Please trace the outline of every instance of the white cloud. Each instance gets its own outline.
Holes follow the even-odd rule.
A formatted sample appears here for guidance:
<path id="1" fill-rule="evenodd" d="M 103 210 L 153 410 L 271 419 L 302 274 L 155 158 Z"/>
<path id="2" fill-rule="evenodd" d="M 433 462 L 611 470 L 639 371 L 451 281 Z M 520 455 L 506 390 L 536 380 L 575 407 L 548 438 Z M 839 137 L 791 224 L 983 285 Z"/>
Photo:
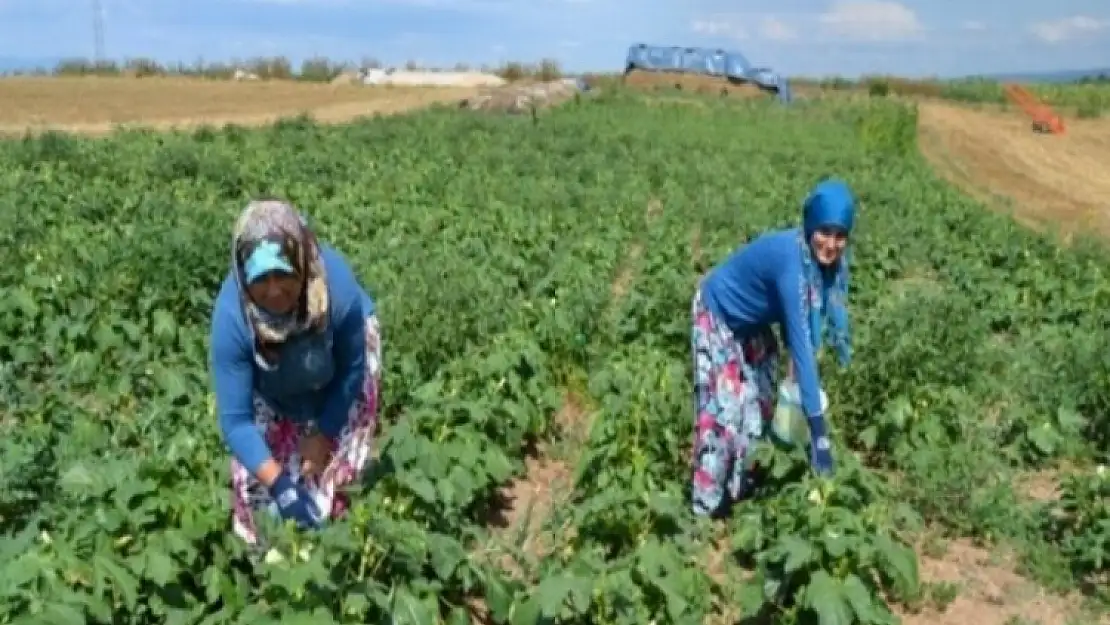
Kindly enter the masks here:
<path id="1" fill-rule="evenodd" d="M 695 20 L 691 25 L 692 32 L 713 37 L 724 37 L 738 41 L 750 40 L 754 31 L 760 39 L 776 41 L 790 41 L 798 38 L 798 31 L 794 24 L 774 15 L 757 14 L 753 15 L 729 14 Z"/>
<path id="2" fill-rule="evenodd" d="M 967 20 L 962 23 L 960 27 L 964 30 L 975 31 L 983 31 L 987 29 L 986 25 L 983 22 L 975 20 Z"/>
<path id="3" fill-rule="evenodd" d="M 819 21 L 830 33 L 843 38 L 867 41 L 896 41 L 917 38 L 923 33 L 924 28 L 915 12 L 904 5 L 897 2 L 881 0 L 837 0 L 829 11 L 819 16 Z"/>
<path id="4" fill-rule="evenodd" d="M 717 17 L 713 18 L 695 20 L 691 26 L 693 32 L 711 36 L 719 36 L 726 37 L 737 40 L 744 40 L 748 38 L 747 31 L 733 20 L 722 17 Z"/>
<path id="5" fill-rule="evenodd" d="M 765 39 L 773 41 L 791 41 L 798 38 L 798 34 L 797 30 L 794 26 L 779 18 L 772 16 L 767 16 L 762 19 L 760 23 L 760 35 Z"/>
<path id="6" fill-rule="evenodd" d="M 1030 30 L 1035 37 L 1046 43 L 1056 43 L 1096 35 L 1110 28 L 1110 20 L 1077 15 L 1069 17 L 1053 20 L 1038 22 L 1031 25 Z"/>

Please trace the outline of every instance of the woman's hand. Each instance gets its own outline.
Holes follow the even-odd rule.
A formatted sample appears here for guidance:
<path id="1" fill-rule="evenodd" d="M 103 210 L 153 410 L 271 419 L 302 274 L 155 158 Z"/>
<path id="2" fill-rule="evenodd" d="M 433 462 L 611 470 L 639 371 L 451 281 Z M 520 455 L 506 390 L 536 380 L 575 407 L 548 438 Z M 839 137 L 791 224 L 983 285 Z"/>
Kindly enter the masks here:
<path id="1" fill-rule="evenodd" d="M 316 433 L 302 440 L 299 446 L 299 454 L 302 461 L 301 476 L 319 476 L 329 464 L 334 450 L 334 445 L 328 437 L 320 433 Z"/>
<path id="2" fill-rule="evenodd" d="M 277 505 L 282 518 L 295 521 L 300 530 L 320 527 L 323 521 L 324 516 L 314 500 L 310 492 L 303 486 L 296 483 L 288 473 L 282 472 L 270 488 L 272 498 Z"/>
<path id="3" fill-rule="evenodd" d="M 811 465 L 815 473 L 826 476 L 833 472 L 833 460 L 831 454 L 831 441 L 827 432 L 824 417 L 820 415 L 809 419 L 809 424 L 811 436 L 810 451 L 810 457 Z"/>

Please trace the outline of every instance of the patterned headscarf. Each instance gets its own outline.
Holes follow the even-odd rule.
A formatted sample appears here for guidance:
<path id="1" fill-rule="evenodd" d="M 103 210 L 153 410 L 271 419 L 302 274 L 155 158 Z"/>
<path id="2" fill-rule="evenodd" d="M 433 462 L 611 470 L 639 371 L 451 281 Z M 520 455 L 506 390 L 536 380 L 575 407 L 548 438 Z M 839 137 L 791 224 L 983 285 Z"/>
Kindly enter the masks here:
<path id="1" fill-rule="evenodd" d="M 250 202 L 236 222 L 232 244 L 232 265 L 244 312 L 254 334 L 259 354 L 260 365 L 269 366 L 265 346 L 283 342 L 290 337 L 309 329 L 323 329 L 327 323 L 329 302 L 325 270 L 316 237 L 293 205 L 282 200 L 260 200 Z M 278 315 L 264 309 L 254 303 L 247 292 L 247 279 L 244 268 L 246 261 L 257 248 L 266 243 L 276 244 L 304 285 L 297 307 L 290 314 Z"/>
<path id="2" fill-rule="evenodd" d="M 822 268 L 813 256 L 811 244 L 813 233 L 821 227 L 836 226 L 850 235 L 854 227 L 856 201 L 850 187 L 843 181 L 831 179 L 819 183 L 807 198 L 804 205 L 803 228 L 799 235 L 803 266 L 803 300 L 808 318 L 813 349 L 819 350 L 823 341 L 836 350 L 840 364 L 845 367 L 851 361 L 851 332 L 847 302 L 850 273 L 850 248 L 845 250 L 836 267 L 830 269 Z"/>

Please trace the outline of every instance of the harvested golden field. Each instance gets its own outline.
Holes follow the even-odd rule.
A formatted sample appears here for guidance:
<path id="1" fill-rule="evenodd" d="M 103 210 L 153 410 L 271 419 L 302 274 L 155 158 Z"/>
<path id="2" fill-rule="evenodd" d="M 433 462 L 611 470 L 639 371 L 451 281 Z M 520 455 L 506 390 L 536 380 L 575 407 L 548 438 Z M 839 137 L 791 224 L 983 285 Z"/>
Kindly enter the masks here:
<path id="1" fill-rule="evenodd" d="M 321 121 L 339 122 L 365 115 L 395 113 L 440 102 L 459 100 L 472 94 L 474 90 L 469 88 L 415 87 L 374 87 L 281 81 L 230 81 L 178 78 L 9 78 L 0 80 L 0 133 L 10 134 L 33 130 L 58 129 L 89 134 L 103 134 L 119 124 L 138 124 L 160 127 L 231 123 L 256 124 L 271 122 L 280 117 L 307 112 Z"/>

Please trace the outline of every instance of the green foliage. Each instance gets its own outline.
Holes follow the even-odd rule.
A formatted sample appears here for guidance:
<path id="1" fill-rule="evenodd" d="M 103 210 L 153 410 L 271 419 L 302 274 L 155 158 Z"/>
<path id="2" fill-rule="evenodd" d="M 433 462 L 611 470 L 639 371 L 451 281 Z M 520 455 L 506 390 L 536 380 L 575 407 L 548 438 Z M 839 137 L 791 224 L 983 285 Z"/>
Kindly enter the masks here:
<path id="1" fill-rule="evenodd" d="M 857 109 L 857 128 L 862 144 L 869 150 L 880 155 L 891 156 L 908 157 L 916 153 L 917 145 L 917 106 L 878 100 L 873 100 Z"/>
<path id="2" fill-rule="evenodd" d="M 1110 471 L 1101 464 L 1093 475 L 1084 473 L 1068 476 L 1062 483 L 1060 500 L 1045 507 L 1042 514 L 1043 526 L 1051 542 L 1059 546 L 1075 573 L 1084 578 L 1092 580 L 1110 570 Z"/>
<path id="3" fill-rule="evenodd" d="M 1027 84 L 1023 85 L 1036 97 L 1051 106 L 1060 108 L 1059 112 L 1065 115 L 1073 114 L 1081 118 L 1097 117 L 1110 108 L 1110 89 L 1105 82 L 1094 81 L 1075 84 L 1059 83 Z M 1009 105 L 1003 83 L 994 80 L 976 79 L 945 82 L 940 97 L 963 102 L 1000 104 Z"/>
<path id="4" fill-rule="evenodd" d="M 1110 430 L 1104 340 L 1110 291 L 1102 248 L 1080 246 L 1065 250 L 962 197 L 936 179 L 913 153 L 914 111 L 891 100 L 784 107 L 758 102 L 670 108 L 616 95 L 552 111 L 541 124 L 443 109 L 331 128 L 296 118 L 257 131 L 234 127 L 173 134 L 133 131 L 94 141 L 51 134 L 0 145 L 0 277 L 10 286 L 0 305 L 0 533 L 0 623 L 463 623 L 480 611 L 495 623 L 699 623 L 728 606 L 788 623 L 890 623 L 893 601 L 917 605 L 922 592 L 911 541 L 924 522 L 966 535 L 1014 537 L 1063 552 L 1078 577 L 1105 567 L 1105 491 L 1076 480 L 1047 524 L 1012 492 L 1015 473 L 1066 458 L 1084 467 Z M 282 194 L 306 209 L 323 237 L 344 252 L 379 303 L 385 346 L 384 430 L 375 464 L 348 517 L 315 536 L 270 527 L 280 562 L 256 562 L 229 533 L 227 454 L 218 435 L 206 368 L 209 307 L 227 268 L 229 227 L 248 196 Z M 862 199 L 852 289 L 857 354 L 851 369 L 824 367 L 840 470 L 830 482 L 808 477 L 805 458 L 762 446 L 758 454 L 768 476 L 757 499 L 740 505 L 725 528 L 733 547 L 721 554 L 713 524 L 694 520 L 687 497 L 692 421 L 689 384 L 689 303 L 701 273 L 691 247 L 713 263 L 764 229 L 795 225 L 804 192 L 827 174 L 849 179 Z M 561 434 L 553 421 L 568 380 L 575 380 L 587 406 L 571 494 L 543 522 L 543 552 L 521 549 L 487 527 L 503 486 L 524 472 L 526 451 Z"/>

